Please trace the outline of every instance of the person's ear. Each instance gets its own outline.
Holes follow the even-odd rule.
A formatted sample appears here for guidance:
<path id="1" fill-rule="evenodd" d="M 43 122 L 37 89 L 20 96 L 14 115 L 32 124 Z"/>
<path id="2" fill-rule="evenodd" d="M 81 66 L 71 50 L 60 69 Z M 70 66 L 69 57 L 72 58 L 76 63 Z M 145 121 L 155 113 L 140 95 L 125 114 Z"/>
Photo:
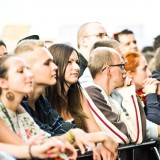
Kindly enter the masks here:
<path id="1" fill-rule="evenodd" d="M 108 76 L 112 75 L 111 74 L 109 65 L 108 67 L 107 65 L 106 68 L 104 72 L 104 74 L 106 74 Z"/>
<path id="2" fill-rule="evenodd" d="M 109 66 L 107 69 L 107 74 L 110 75 L 111 73 L 111 68 Z"/>
<path id="3" fill-rule="evenodd" d="M 6 79 L 0 78 L 0 87 L 3 89 L 8 89 L 8 81 Z"/>

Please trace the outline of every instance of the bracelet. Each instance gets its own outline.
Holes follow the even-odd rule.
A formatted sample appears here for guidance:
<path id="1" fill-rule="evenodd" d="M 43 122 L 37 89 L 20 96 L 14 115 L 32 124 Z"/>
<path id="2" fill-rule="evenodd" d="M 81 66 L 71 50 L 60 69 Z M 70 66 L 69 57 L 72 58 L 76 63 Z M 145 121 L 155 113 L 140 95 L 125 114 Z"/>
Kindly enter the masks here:
<path id="1" fill-rule="evenodd" d="M 31 149 L 32 145 L 30 143 L 29 148 L 29 154 L 31 159 L 33 159 L 34 158 L 31 152 Z"/>
<path id="2" fill-rule="evenodd" d="M 70 143 L 74 143 L 75 142 L 75 138 L 71 131 L 71 130 L 67 132 L 67 138 Z"/>

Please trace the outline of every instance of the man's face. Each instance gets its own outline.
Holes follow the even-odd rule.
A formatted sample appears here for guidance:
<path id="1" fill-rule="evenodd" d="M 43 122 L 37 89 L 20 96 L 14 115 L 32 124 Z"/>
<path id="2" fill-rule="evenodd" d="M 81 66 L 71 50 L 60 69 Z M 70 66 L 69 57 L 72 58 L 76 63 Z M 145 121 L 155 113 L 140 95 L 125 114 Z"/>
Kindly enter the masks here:
<path id="1" fill-rule="evenodd" d="M 126 77 L 126 70 L 124 68 L 124 63 L 125 63 L 124 61 L 118 53 L 115 53 L 113 54 L 114 62 L 112 66 L 110 66 L 111 75 L 112 83 L 113 84 L 115 88 L 122 87 L 124 85 L 124 81 Z M 121 64 L 123 66 L 120 66 Z M 117 66 L 118 64 L 119 66 Z"/>
<path id="2" fill-rule="evenodd" d="M 92 23 L 94 24 L 90 24 L 87 29 L 86 31 L 86 35 L 83 37 L 84 43 L 84 45 L 88 51 L 88 53 L 89 54 L 85 55 L 85 57 L 88 61 L 89 57 L 89 55 L 91 48 L 95 42 L 99 41 L 100 40 L 107 40 L 108 38 L 107 33 L 105 29 L 101 24 L 97 23 Z"/>
<path id="3" fill-rule="evenodd" d="M 43 47 L 38 47 L 36 48 L 35 48 L 32 54 L 32 56 L 35 56 L 35 61 L 31 66 L 31 71 L 33 72 L 34 80 L 34 84 L 47 86 L 52 85 L 54 85 L 56 82 L 57 71 L 58 67 L 53 63 L 53 58 L 51 54 L 48 50 L 47 48 Z"/>
<path id="4" fill-rule="evenodd" d="M 119 41 L 122 46 L 125 53 L 131 51 L 138 51 L 138 48 L 137 43 L 133 34 L 120 34 L 118 38 L 119 38 Z"/>

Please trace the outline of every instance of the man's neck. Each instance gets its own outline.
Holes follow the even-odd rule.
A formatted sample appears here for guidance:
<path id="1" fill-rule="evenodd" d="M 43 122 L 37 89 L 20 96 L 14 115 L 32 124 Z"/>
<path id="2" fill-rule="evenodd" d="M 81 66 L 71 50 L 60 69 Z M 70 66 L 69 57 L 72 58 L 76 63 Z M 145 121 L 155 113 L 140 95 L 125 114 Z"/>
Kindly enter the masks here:
<path id="1" fill-rule="evenodd" d="M 35 110 L 35 103 L 37 99 L 38 99 L 41 94 L 43 94 L 44 88 L 45 87 L 34 87 L 34 88 L 33 92 L 29 93 L 28 96 L 28 103 L 31 108 Z"/>
<path id="2" fill-rule="evenodd" d="M 108 81 L 104 78 L 100 77 L 102 78 L 98 77 L 100 78 L 96 78 L 92 81 L 97 85 L 100 86 L 106 93 L 109 97 L 110 96 L 113 90 L 110 86 L 109 81 Z"/>

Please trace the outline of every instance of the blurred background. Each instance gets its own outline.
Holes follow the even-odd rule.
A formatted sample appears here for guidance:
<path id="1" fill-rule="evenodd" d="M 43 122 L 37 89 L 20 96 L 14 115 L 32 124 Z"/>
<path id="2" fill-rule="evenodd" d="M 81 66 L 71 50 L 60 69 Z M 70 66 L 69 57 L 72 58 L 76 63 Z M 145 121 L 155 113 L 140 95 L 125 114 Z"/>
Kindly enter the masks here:
<path id="1" fill-rule="evenodd" d="M 109 36 L 112 36 L 113 33 L 120 31 L 127 28 L 133 31 L 138 42 L 138 45 L 140 49 L 148 45 L 152 45 L 153 40 L 156 36 L 160 34 L 159 9 L 160 4 L 160 0 L 0 0 L 0 39 L 4 40 L 7 45 L 9 51 L 12 51 L 18 41 L 22 38 L 29 35 L 34 34 L 38 34 L 41 39 L 48 40 L 53 40 L 53 42 L 66 42 L 71 44 L 76 48 L 76 36 L 78 28 L 81 24 L 91 21 L 96 21 L 100 22 L 104 25 Z"/>

